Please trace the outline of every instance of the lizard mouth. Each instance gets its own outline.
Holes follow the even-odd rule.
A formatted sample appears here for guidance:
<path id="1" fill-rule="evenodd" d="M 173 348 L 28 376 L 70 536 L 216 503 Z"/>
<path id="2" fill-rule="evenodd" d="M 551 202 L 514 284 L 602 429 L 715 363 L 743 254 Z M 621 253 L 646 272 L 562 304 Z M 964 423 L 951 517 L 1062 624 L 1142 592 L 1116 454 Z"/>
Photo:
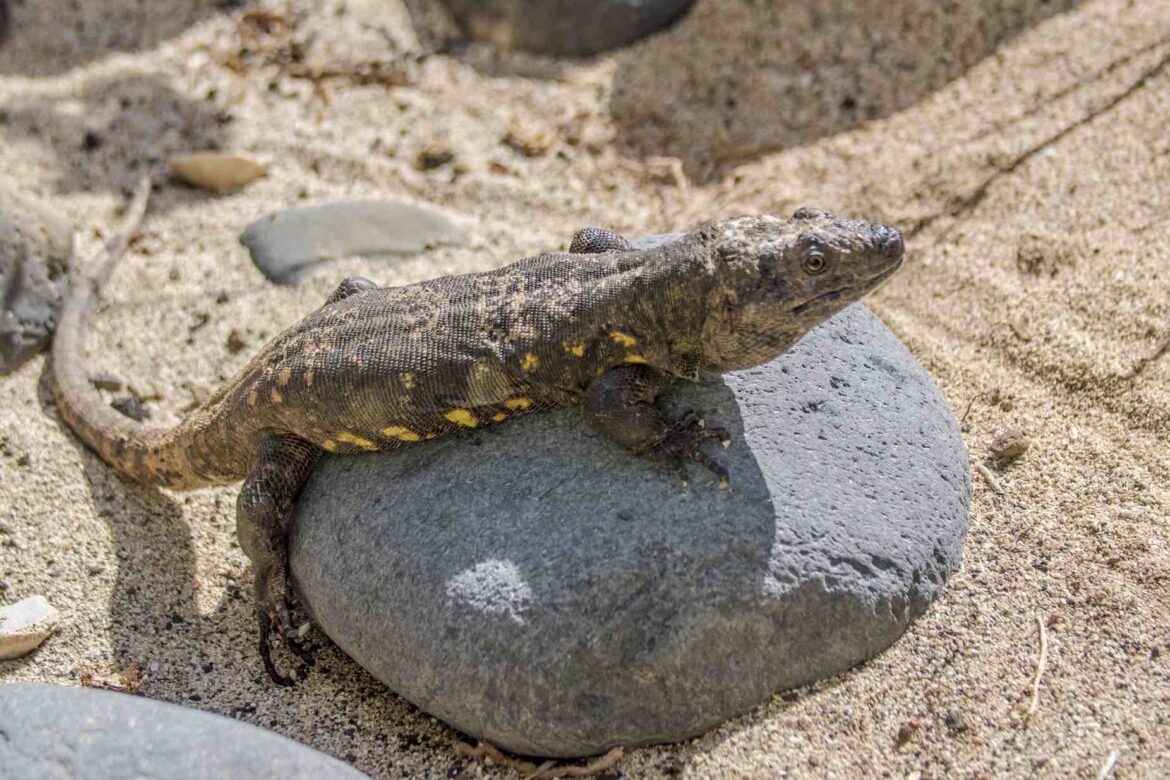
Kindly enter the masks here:
<path id="1" fill-rule="evenodd" d="M 815 297 L 795 307 L 792 311 L 794 315 L 800 315 L 817 306 L 820 304 L 827 303 L 841 299 L 852 288 L 847 287 L 827 292 L 821 295 Z"/>

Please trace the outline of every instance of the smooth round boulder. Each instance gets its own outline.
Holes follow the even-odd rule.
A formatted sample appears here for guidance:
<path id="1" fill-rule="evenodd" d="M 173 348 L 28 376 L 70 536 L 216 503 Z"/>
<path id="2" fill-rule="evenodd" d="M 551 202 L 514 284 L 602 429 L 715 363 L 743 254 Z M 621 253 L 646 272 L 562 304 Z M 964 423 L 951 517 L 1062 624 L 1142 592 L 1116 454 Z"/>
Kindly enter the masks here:
<path id="1" fill-rule="evenodd" d="M 946 578 L 960 566 L 970 487 L 965 450 L 955 419 L 930 379 L 897 338 L 863 307 L 854 304 L 807 335 L 794 349 L 766 365 L 725 375 L 711 385 L 685 384 L 669 401 L 678 409 L 692 408 L 733 434 L 729 450 L 712 449 L 731 471 L 731 488 L 721 491 L 713 475 L 693 465 L 688 488 L 584 427 L 576 408 L 549 412 L 383 454 L 325 458 L 302 495 L 292 529 L 291 568 L 299 593 L 320 627 L 349 655 L 403 697 L 468 734 L 520 753 L 551 756 L 590 755 L 612 747 L 685 739 L 752 708 L 775 692 L 839 673 L 889 647 L 939 593 Z"/>
<path id="2" fill-rule="evenodd" d="M 666 26 L 685 14 L 695 0 L 443 0 L 454 19 L 469 37 L 507 49 L 519 49 L 538 53 L 566 56 L 583 56 L 626 45 Z"/>
<path id="3" fill-rule="evenodd" d="M 133 695 L 53 685 L 21 683 L 0 686 L 0 776 L 7 778 L 70 778 L 74 780 L 136 780 L 140 778 L 247 780 L 303 778 L 307 780 L 364 780 L 367 776 L 339 761 L 289 739 L 231 719 Z"/>

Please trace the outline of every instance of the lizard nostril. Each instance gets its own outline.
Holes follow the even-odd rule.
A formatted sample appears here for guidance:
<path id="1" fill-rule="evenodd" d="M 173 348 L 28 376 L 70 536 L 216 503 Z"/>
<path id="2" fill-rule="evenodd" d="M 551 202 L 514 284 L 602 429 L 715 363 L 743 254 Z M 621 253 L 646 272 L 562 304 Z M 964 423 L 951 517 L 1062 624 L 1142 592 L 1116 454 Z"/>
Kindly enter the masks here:
<path id="1" fill-rule="evenodd" d="M 885 226 L 877 226 L 878 240 L 878 246 L 881 251 L 888 256 L 895 257 L 901 256 L 904 252 L 904 242 L 900 232 L 896 229 Z"/>

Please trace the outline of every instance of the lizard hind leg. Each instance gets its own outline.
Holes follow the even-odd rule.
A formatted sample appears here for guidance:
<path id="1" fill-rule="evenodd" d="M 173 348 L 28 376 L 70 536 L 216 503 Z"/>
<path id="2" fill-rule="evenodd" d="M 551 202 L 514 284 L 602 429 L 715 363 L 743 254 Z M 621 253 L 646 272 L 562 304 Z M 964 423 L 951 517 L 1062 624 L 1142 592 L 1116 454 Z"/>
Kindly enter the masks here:
<path id="1" fill-rule="evenodd" d="M 272 659 L 273 646 L 286 648 L 300 658 L 303 670 L 313 662 L 308 651 L 294 635 L 291 617 L 293 598 L 289 583 L 287 543 L 288 523 L 293 506 L 320 455 L 320 449 L 305 440 L 293 435 L 273 435 L 260 444 L 254 464 L 241 489 L 237 502 L 237 535 L 241 546 L 252 562 L 254 571 L 254 603 L 259 631 L 259 651 L 267 673 L 276 684 L 291 686 L 295 680 L 280 673 Z"/>
<path id="2" fill-rule="evenodd" d="M 685 460 L 691 460 L 714 473 L 721 488 L 728 488 L 729 476 L 725 467 L 701 449 L 702 445 L 709 440 L 718 440 L 726 446 L 730 441 L 728 432 L 724 428 L 710 427 L 692 410 L 674 421 L 668 419 L 657 406 L 656 399 L 673 385 L 674 379 L 645 365 L 634 364 L 611 368 L 591 383 L 583 399 L 582 412 L 586 423 L 597 432 L 637 454 L 648 459 L 686 483 Z"/>
<path id="3" fill-rule="evenodd" d="M 326 301 L 326 305 L 332 304 L 363 291 L 376 288 L 377 284 L 368 278 L 355 276 L 346 277 Z"/>
<path id="4" fill-rule="evenodd" d="M 595 227 L 588 227 L 578 231 L 574 237 L 569 248 L 569 254 L 592 254 L 619 251 L 629 251 L 633 248 L 626 239 L 614 231 Z"/>

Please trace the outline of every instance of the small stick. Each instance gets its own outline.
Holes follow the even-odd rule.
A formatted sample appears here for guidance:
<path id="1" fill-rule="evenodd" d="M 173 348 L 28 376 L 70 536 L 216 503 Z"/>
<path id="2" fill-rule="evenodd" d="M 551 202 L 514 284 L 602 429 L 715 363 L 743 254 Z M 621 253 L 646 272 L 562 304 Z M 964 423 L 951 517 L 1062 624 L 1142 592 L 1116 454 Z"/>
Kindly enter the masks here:
<path id="1" fill-rule="evenodd" d="M 621 747 L 615 747 L 606 754 L 584 766 L 567 766 L 557 767 L 548 762 L 539 766 L 529 762 L 507 756 L 495 746 L 490 743 L 481 741 L 477 746 L 473 747 L 464 743 L 455 744 L 455 752 L 474 759 L 488 758 L 501 765 L 513 769 L 529 780 L 540 780 L 559 777 L 583 777 L 595 775 L 608 770 L 620 760 L 624 752 Z"/>
<path id="2" fill-rule="evenodd" d="M 1037 616 L 1037 624 L 1039 628 L 1039 640 L 1040 644 L 1035 673 L 1032 683 L 1030 703 L 1027 712 L 1029 718 L 1037 712 L 1039 704 L 1039 690 L 1040 682 L 1046 666 L 1047 658 L 1047 642 L 1045 622 L 1042 616 Z"/>
<path id="3" fill-rule="evenodd" d="M 1112 772 L 1119 758 L 1120 754 L 1118 750 L 1113 750 L 1108 755 L 1097 776 L 1097 780 L 1106 780 Z"/>
<path id="4" fill-rule="evenodd" d="M 974 466 L 975 470 L 983 477 L 992 491 L 997 494 L 1002 494 L 1003 490 L 997 479 L 991 471 L 986 465 L 979 463 Z"/>
<path id="5" fill-rule="evenodd" d="M 971 410 L 976 399 L 976 396 L 972 396 L 969 401 L 959 421 L 960 429 L 962 429 Z"/>

